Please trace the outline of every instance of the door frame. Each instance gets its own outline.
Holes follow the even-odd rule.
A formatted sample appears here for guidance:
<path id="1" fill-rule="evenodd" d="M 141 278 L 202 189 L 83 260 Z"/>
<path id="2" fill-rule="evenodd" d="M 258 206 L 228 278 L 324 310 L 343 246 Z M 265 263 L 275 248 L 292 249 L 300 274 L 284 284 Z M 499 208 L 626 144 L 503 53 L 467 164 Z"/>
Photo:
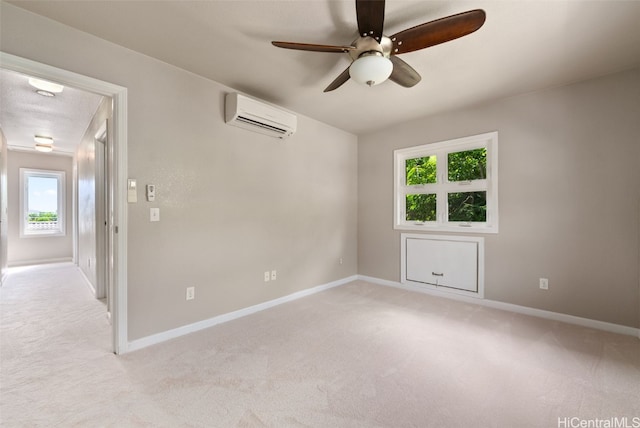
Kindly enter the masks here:
<path id="1" fill-rule="evenodd" d="M 108 238 L 112 244 L 106 261 L 110 286 L 113 291 L 112 336 L 112 351 L 117 354 L 127 353 L 128 348 L 127 321 L 127 200 L 126 196 L 127 180 L 127 88 L 83 75 L 37 62 L 0 51 L 0 67 L 9 70 L 40 78 L 112 98 L 113 102 L 112 144 L 108 145 L 107 159 L 110 167 L 107 178 L 107 185 L 113 220 L 109 227 Z"/>
<path id="2" fill-rule="evenodd" d="M 108 315 L 111 317 L 111 306 L 109 288 L 109 274 L 108 270 L 109 260 L 109 235 L 108 224 L 111 223 L 109 212 L 110 205 L 108 200 L 109 190 L 108 186 L 109 180 L 108 172 L 109 170 L 107 162 L 109 158 L 107 155 L 109 148 L 108 138 L 110 133 L 107 131 L 109 119 L 105 119 L 94 137 L 95 152 L 95 182 L 96 232 L 96 282 L 95 286 L 96 298 L 101 299 L 106 298 Z"/>

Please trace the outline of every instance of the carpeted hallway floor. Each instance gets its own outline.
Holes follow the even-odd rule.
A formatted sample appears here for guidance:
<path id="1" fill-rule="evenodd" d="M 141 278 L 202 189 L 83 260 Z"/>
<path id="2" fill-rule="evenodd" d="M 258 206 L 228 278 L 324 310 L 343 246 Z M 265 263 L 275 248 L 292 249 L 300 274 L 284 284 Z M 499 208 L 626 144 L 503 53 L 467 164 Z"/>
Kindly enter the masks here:
<path id="1" fill-rule="evenodd" d="M 633 338 L 360 282 L 355 282 L 165 343 L 118 357 L 110 353 L 110 336 L 104 304 L 94 299 L 72 263 L 13 269 L 0 294 L 0 425 L 8 427 L 449 427 L 571 427 L 583 420 L 619 420 L 640 427 L 640 340 Z"/>

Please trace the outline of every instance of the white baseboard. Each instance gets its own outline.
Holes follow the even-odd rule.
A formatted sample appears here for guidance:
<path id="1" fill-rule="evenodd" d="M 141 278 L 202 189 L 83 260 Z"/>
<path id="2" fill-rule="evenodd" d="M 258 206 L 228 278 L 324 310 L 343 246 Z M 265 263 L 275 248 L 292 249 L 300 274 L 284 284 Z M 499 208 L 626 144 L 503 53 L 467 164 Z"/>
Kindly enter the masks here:
<path id="1" fill-rule="evenodd" d="M 427 294 L 493 308 L 522 314 L 596 329 L 621 334 L 633 336 L 640 338 L 640 329 L 601 321 L 595 320 L 554 312 L 528 307 L 497 301 L 476 298 L 420 287 L 418 286 L 361 275 L 357 275 L 358 279 L 364 281 L 380 285 L 388 286 Z"/>
<path id="2" fill-rule="evenodd" d="M 35 265 L 57 263 L 72 262 L 72 257 L 66 257 L 62 258 L 53 258 L 43 259 L 23 260 L 13 261 L 8 263 L 8 267 L 15 267 Z"/>
<path id="3" fill-rule="evenodd" d="M 81 274 L 84 279 L 85 280 L 88 287 L 94 296 L 94 298 L 97 294 L 96 289 L 86 274 L 80 266 L 76 265 L 78 270 Z"/>
<path id="4" fill-rule="evenodd" d="M 354 275 L 345 278 L 304 290 L 299 291 L 285 296 L 249 307 L 201 321 L 135 340 L 129 342 L 125 352 L 129 352 L 137 350 L 188 334 L 192 333 L 226 322 L 242 317 L 292 301 L 335 287 L 340 286 L 358 279 L 358 275 Z"/>
<path id="5" fill-rule="evenodd" d="M 507 303 L 471 297 L 424 288 L 418 286 L 361 275 L 355 275 L 294 293 L 269 301 L 187 325 L 128 342 L 127 349 L 120 353 L 135 351 L 141 349 L 208 328 L 226 322 L 249 315 L 335 287 L 343 285 L 356 280 L 361 280 L 380 285 L 393 287 L 405 290 L 412 291 L 508 311 L 582 326 L 620 334 L 630 335 L 640 338 L 640 329 L 559 313 Z"/>

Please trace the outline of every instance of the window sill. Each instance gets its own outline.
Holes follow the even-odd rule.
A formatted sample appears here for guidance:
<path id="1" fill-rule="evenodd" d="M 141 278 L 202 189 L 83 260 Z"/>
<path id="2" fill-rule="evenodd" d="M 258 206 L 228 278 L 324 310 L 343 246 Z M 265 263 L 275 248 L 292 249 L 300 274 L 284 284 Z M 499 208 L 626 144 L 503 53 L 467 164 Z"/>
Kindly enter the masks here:
<path id="1" fill-rule="evenodd" d="M 394 227 L 395 230 L 409 230 L 414 231 L 437 232 L 473 233 L 478 234 L 498 234 L 498 226 L 479 225 L 461 226 L 456 224 L 448 225 L 439 225 L 417 224 L 396 224 Z"/>
<path id="2" fill-rule="evenodd" d="M 65 237 L 67 233 L 61 232 L 55 232 L 53 233 L 32 233 L 24 234 L 24 233 L 20 235 L 20 238 L 37 238 L 58 237 Z"/>

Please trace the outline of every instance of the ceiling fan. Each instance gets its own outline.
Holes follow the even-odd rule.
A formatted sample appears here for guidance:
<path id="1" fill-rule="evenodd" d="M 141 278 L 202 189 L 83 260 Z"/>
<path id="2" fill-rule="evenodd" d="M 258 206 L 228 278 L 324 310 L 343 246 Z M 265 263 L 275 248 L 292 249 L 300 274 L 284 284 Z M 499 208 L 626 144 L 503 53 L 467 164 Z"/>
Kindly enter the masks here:
<path id="1" fill-rule="evenodd" d="M 379 84 L 388 79 L 404 87 L 412 87 L 421 80 L 419 73 L 396 55 L 407 53 L 436 45 L 473 33 L 485 23 L 486 13 L 480 9 L 468 11 L 418 25 L 399 32 L 389 37 L 383 35 L 385 0 L 356 0 L 356 9 L 359 37 L 350 45 L 338 46 L 276 41 L 272 41 L 273 46 L 290 49 L 321 52 L 348 53 L 353 62 L 323 92 L 328 92 L 336 89 L 351 78 L 361 83 L 371 86 Z"/>

